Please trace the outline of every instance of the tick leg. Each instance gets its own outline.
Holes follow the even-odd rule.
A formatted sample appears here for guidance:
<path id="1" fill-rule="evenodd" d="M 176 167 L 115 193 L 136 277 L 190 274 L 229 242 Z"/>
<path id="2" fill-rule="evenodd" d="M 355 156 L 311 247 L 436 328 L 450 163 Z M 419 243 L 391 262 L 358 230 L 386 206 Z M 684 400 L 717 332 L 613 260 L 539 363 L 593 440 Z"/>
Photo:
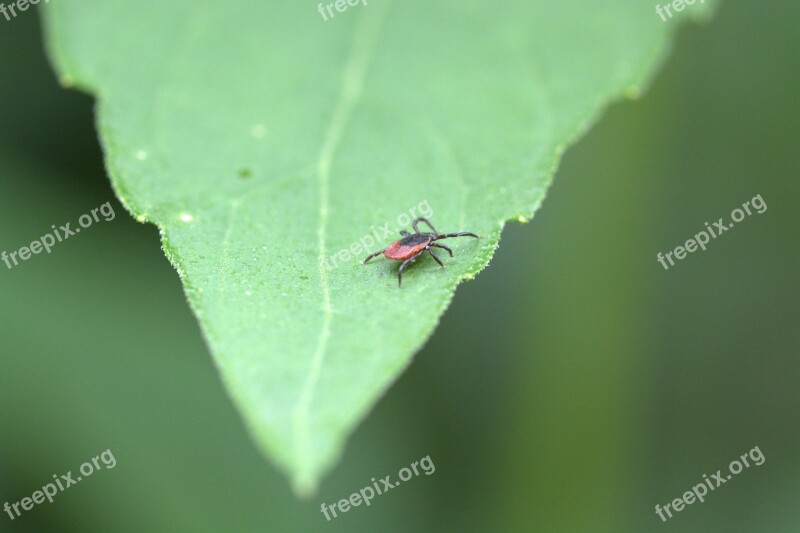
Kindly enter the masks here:
<path id="1" fill-rule="evenodd" d="M 423 217 L 419 217 L 413 221 L 412 226 L 416 233 L 420 233 L 419 229 L 418 228 L 418 224 L 419 222 L 423 222 L 428 225 L 433 232 L 434 234 L 438 235 L 437 231 L 432 225 L 428 219 Z"/>
<path id="2" fill-rule="evenodd" d="M 452 258 L 453 254 L 452 250 L 448 247 L 440 244 L 433 243 L 429 246 L 439 248 L 446 250 L 449 253 Z"/>
<path id="3" fill-rule="evenodd" d="M 399 232 L 401 236 L 405 237 L 410 235 L 410 233 L 404 230 L 402 230 Z"/>
<path id="4" fill-rule="evenodd" d="M 445 239 L 446 238 L 465 236 L 468 236 L 480 239 L 479 236 L 471 232 L 459 232 L 455 233 L 451 233 L 439 235 L 436 235 L 433 240 Z"/>
<path id="5" fill-rule="evenodd" d="M 407 265 L 415 261 L 425 250 L 423 250 L 417 253 L 417 254 L 406 260 L 402 263 L 398 270 L 398 287 L 402 286 L 401 285 L 401 280 L 402 272 Z"/>
<path id="6" fill-rule="evenodd" d="M 427 251 L 439 265 L 443 268 L 444 268 L 444 265 L 440 260 L 433 252 L 430 248 L 426 248 Z"/>
<path id="7" fill-rule="evenodd" d="M 383 253 L 384 253 L 385 249 L 384 249 L 373 253 L 363 260 L 362 264 L 366 264 L 368 261 L 377 256 Z"/>

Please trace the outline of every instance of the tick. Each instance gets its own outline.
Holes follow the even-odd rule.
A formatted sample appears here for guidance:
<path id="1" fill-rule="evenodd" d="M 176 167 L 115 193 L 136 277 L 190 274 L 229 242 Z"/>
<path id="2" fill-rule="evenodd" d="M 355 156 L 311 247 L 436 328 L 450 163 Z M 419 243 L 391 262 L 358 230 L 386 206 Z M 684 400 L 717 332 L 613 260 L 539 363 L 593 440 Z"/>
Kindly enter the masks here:
<path id="1" fill-rule="evenodd" d="M 401 278 L 403 270 L 426 252 L 444 269 L 444 264 L 433 252 L 432 248 L 438 248 L 443 249 L 453 256 L 452 250 L 446 246 L 433 242 L 447 238 L 465 236 L 481 238 L 472 232 L 463 232 L 439 234 L 427 218 L 420 217 L 411 222 L 415 233 L 410 233 L 404 230 L 400 231 L 402 238 L 392 243 L 384 249 L 373 253 L 363 260 L 364 265 L 373 258 L 381 254 L 391 261 L 403 261 L 398 270 L 398 286 L 401 286 Z M 419 222 L 424 222 L 433 232 L 421 232 L 418 227 Z"/>

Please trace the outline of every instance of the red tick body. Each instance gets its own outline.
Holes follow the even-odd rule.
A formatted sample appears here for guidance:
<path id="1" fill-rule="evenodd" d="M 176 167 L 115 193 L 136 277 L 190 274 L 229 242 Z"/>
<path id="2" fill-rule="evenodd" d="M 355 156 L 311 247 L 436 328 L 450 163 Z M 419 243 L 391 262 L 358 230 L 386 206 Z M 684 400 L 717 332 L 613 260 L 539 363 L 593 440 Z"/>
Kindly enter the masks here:
<path id="1" fill-rule="evenodd" d="M 424 233 L 418 233 L 409 235 L 391 244 L 383 251 L 384 255 L 387 259 L 399 261 L 406 260 L 415 255 L 423 251 L 431 242 L 431 235 Z"/>
<path id="2" fill-rule="evenodd" d="M 392 243 L 384 249 L 373 253 L 365 258 L 363 264 L 382 253 L 388 260 L 403 261 L 398 270 L 398 283 L 400 287 L 402 272 L 406 266 L 414 261 L 427 251 L 441 267 L 445 266 L 433 252 L 432 247 L 443 249 L 449 253 L 452 258 L 453 253 L 451 249 L 434 241 L 452 237 L 467 236 L 481 238 L 476 234 L 469 232 L 463 232 L 444 234 L 439 234 L 426 218 L 417 218 L 411 223 L 415 233 L 411 234 L 406 231 L 400 231 L 403 238 Z M 420 232 L 418 228 L 418 222 L 424 222 L 433 232 Z"/>

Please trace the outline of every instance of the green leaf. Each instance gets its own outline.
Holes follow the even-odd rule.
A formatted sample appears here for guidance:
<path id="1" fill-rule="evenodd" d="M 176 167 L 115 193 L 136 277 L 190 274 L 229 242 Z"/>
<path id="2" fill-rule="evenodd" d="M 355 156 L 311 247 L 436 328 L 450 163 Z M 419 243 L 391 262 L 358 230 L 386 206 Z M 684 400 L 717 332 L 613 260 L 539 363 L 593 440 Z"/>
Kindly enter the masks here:
<path id="1" fill-rule="evenodd" d="M 447 0 L 366 0 L 324 20 L 313 2 L 249 0 L 230 1 L 75 0 L 44 5 L 50 51 L 64 85 L 79 87 L 97 96 L 99 130 L 113 184 L 122 202 L 138 219 L 158 225 L 166 255 L 178 271 L 221 374 L 258 444 L 292 479 L 298 492 L 309 492 L 340 455 L 345 439 L 411 360 L 436 325 L 460 281 L 471 278 L 489 263 L 505 221 L 529 219 L 542 201 L 561 154 L 614 98 L 637 95 L 662 56 L 676 20 L 662 22 L 650 7 L 628 1 L 577 2 Z M 411 213 L 425 214 L 430 207 L 432 221 L 441 232 L 474 231 L 484 238 L 450 240 L 454 255 L 442 270 L 427 256 L 405 272 L 403 288 L 396 286 L 396 265 L 379 258 L 365 266 L 358 260 L 394 240 Z M 709 6 L 696 4 L 682 13 L 704 14 Z M 594 178 L 598 188 L 607 177 L 600 170 Z"/>

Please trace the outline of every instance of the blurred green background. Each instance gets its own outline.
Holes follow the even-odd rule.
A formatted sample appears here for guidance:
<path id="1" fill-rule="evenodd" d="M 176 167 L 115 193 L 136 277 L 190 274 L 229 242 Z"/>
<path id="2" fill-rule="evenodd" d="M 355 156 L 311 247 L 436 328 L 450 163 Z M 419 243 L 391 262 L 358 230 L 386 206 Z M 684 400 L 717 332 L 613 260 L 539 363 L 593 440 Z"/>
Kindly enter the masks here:
<path id="1" fill-rule="evenodd" d="M 349 442 L 342 460 L 310 501 L 296 500 L 284 478 L 258 454 L 223 389 L 173 270 L 161 253 L 156 228 L 135 223 L 113 198 L 94 131 L 91 98 L 58 88 L 43 52 L 38 18 L 31 11 L 0 27 L 0 250 L 12 251 L 111 199 L 118 218 L 97 225 L 12 270 L 0 267 L 0 503 L 17 501 L 108 448 L 112 450 L 118 466 L 101 471 L 13 521 L 0 513 L 1 531 L 800 531 L 800 394 L 800 345 L 798 183 L 800 5 L 787 1 L 724 4 L 711 25 L 682 27 L 672 55 L 643 99 L 614 104 L 591 132 L 567 153 L 543 208 L 528 225 L 510 224 L 490 268 L 460 289 L 433 338 Z M 656 253 L 670 250 L 759 193 L 769 206 L 667 271 L 656 262 Z M 327 523 L 319 504 L 334 502 L 428 454 L 437 468 Z M 663 524 L 654 511 L 757 445 L 767 458 Z"/>

